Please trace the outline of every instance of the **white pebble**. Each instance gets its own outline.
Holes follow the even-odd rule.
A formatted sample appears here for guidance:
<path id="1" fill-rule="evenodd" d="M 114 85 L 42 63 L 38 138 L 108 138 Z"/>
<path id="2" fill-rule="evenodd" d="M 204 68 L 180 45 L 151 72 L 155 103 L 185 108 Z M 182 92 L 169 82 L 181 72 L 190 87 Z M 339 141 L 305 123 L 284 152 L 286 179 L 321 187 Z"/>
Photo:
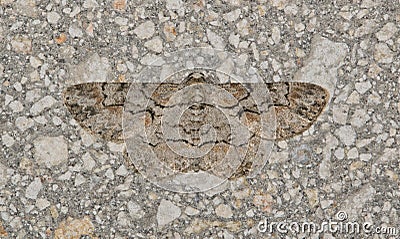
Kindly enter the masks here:
<path id="1" fill-rule="evenodd" d="M 3 135 L 2 136 L 2 140 L 3 144 L 7 147 L 11 147 L 15 142 L 14 138 L 12 137 L 7 133 Z"/>
<path id="2" fill-rule="evenodd" d="M 56 137 L 42 137 L 38 139 L 34 142 L 35 152 L 35 158 L 38 163 L 44 165 L 49 168 L 64 163 L 68 162 L 68 147 L 66 142 L 63 136 Z"/>
<path id="3" fill-rule="evenodd" d="M 154 38 L 146 42 L 145 42 L 144 46 L 150 50 L 151 50 L 158 53 L 162 52 L 163 48 L 163 46 L 161 38 L 157 36 L 157 37 Z"/>
<path id="4" fill-rule="evenodd" d="M 83 2 L 83 7 L 86 8 L 94 8 L 98 6 L 98 4 L 96 0 L 85 0 L 84 4 Z"/>
<path id="5" fill-rule="evenodd" d="M 28 198 L 32 199 L 36 199 L 39 193 L 43 186 L 42 185 L 40 178 L 35 178 L 33 182 L 30 183 L 26 190 L 25 195 Z"/>
<path id="6" fill-rule="evenodd" d="M 183 6 L 183 2 L 180 0 L 167 0 L 166 3 L 166 8 L 169 10 L 180 10 Z"/>
<path id="7" fill-rule="evenodd" d="M 119 176 L 125 176 L 129 173 L 128 172 L 125 166 L 123 165 L 122 165 L 117 169 L 116 174 Z"/>
<path id="8" fill-rule="evenodd" d="M 341 142 L 348 146 L 352 145 L 355 141 L 356 137 L 356 133 L 353 128 L 349 125 L 345 125 L 335 131 L 335 136 L 336 134 L 339 138 Z"/>
<path id="9" fill-rule="evenodd" d="M 79 38 L 83 36 L 83 32 L 81 28 L 77 25 L 76 24 L 72 24 L 69 28 L 69 33 L 72 38 Z"/>
<path id="10" fill-rule="evenodd" d="M 215 210 L 216 215 L 223 218 L 231 218 L 233 215 L 231 207 L 228 205 L 222 204 L 218 206 Z"/>
<path id="11" fill-rule="evenodd" d="M 9 106 L 13 111 L 15 113 L 23 111 L 24 108 L 22 103 L 18 101 L 14 101 L 10 103 Z"/>
<path id="12" fill-rule="evenodd" d="M 33 125 L 34 127 L 34 122 L 33 120 L 29 118 L 29 119 L 23 116 L 24 117 L 18 117 L 15 122 L 15 124 L 19 130 L 20 129 L 22 132 L 32 127 Z"/>
<path id="13" fill-rule="evenodd" d="M 30 110 L 30 113 L 33 115 L 37 115 L 41 113 L 44 110 L 51 107 L 51 106 L 57 102 L 52 96 L 46 96 L 34 104 L 33 105 Z"/>
<path id="14" fill-rule="evenodd" d="M 225 43 L 222 37 L 221 37 L 214 32 L 208 29 L 207 30 L 207 37 L 213 47 L 219 49 L 224 49 L 225 47 Z"/>
<path id="15" fill-rule="evenodd" d="M 153 35 L 155 31 L 155 26 L 153 22 L 151 21 L 146 21 L 134 29 L 134 33 L 141 39 L 147 39 L 153 36 Z"/>
<path id="16" fill-rule="evenodd" d="M 375 60 L 379 63 L 389 64 L 390 63 L 393 61 L 394 54 L 390 48 L 384 43 L 379 43 L 375 46 L 375 50 L 374 54 Z"/>
<path id="17" fill-rule="evenodd" d="M 57 24 L 57 23 L 61 17 L 57 12 L 51 12 L 47 13 L 47 21 L 52 24 Z"/>
<path id="18" fill-rule="evenodd" d="M 158 208 L 157 214 L 156 219 L 157 217 L 157 222 L 160 227 L 165 225 L 171 222 L 177 218 L 181 215 L 181 209 L 177 206 L 168 200 L 162 199 Z"/>
<path id="19" fill-rule="evenodd" d="M 36 204 L 35 204 L 38 209 L 41 210 L 42 210 L 50 206 L 50 202 L 46 199 L 40 198 L 36 200 Z"/>
<path id="20" fill-rule="evenodd" d="M 115 179 L 114 178 L 114 174 L 112 169 L 110 168 L 106 170 L 108 171 L 105 172 L 105 176 L 111 180 Z"/>

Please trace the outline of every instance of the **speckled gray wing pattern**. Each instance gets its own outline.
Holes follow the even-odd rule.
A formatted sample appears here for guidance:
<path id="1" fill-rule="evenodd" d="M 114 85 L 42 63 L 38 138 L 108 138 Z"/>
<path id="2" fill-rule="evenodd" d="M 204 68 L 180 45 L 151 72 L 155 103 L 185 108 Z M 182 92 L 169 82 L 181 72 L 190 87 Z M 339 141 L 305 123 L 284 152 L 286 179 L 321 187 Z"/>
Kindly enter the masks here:
<path id="1" fill-rule="evenodd" d="M 64 92 L 64 100 L 65 104 L 76 121 L 85 129 L 91 133 L 108 141 L 119 142 L 123 142 L 122 125 L 122 118 L 123 108 L 127 93 L 130 87 L 130 83 L 84 83 L 68 87 Z M 301 134 L 312 125 L 323 110 L 327 103 L 329 98 L 329 92 L 322 87 L 311 83 L 295 82 L 280 82 L 278 83 L 267 83 L 267 87 L 271 96 L 273 106 L 275 110 L 277 123 L 276 128 L 276 140 L 286 139 Z M 176 91 L 184 87 L 173 84 L 161 84 L 153 94 L 152 97 L 158 104 L 165 105 L 171 95 Z M 246 98 L 249 94 L 246 88 L 236 83 L 218 85 L 230 93 L 240 101 Z M 247 112 L 246 118 L 250 121 L 257 121 L 256 109 L 252 109 Z"/>
<path id="2" fill-rule="evenodd" d="M 200 150 L 209 148 L 209 152 L 197 157 L 186 157 L 176 153 L 169 147 L 161 129 L 161 120 L 163 113 L 174 94 L 186 87 L 193 87 L 194 92 L 184 95 L 190 98 L 207 97 L 207 93 L 195 88 L 203 84 L 213 84 L 213 79 L 202 74 L 190 74 L 181 84 L 165 83 L 159 84 L 147 99 L 149 103 L 146 109 L 143 109 L 145 113 L 145 129 L 149 144 L 152 148 L 157 158 L 164 164 L 175 171 L 181 173 L 215 170 L 223 170 L 224 165 L 223 160 L 230 146 L 231 129 L 228 120 L 215 107 L 199 102 L 189 103 L 188 108 L 181 114 L 179 124 L 175 126 L 179 132 L 180 137 L 171 140 L 181 142 L 182 147 L 195 147 Z M 64 93 L 65 104 L 75 119 L 84 129 L 108 141 L 123 142 L 122 118 L 127 94 L 130 87 L 130 83 L 85 83 L 68 87 Z M 329 98 L 328 92 L 323 88 L 315 84 L 294 82 L 266 83 L 270 94 L 271 102 L 270 107 L 274 107 L 276 122 L 276 129 L 275 140 L 286 139 L 302 133 L 312 125 L 325 107 Z M 261 117 L 257 105 L 251 95 L 251 86 L 235 83 L 215 84 L 235 98 L 242 108 L 237 116 L 241 122 L 247 126 L 251 135 L 247 142 L 248 148 L 240 165 L 230 179 L 246 175 L 250 172 L 261 140 Z M 201 141 L 203 125 L 211 125 L 216 133 L 214 140 L 205 143 Z"/>

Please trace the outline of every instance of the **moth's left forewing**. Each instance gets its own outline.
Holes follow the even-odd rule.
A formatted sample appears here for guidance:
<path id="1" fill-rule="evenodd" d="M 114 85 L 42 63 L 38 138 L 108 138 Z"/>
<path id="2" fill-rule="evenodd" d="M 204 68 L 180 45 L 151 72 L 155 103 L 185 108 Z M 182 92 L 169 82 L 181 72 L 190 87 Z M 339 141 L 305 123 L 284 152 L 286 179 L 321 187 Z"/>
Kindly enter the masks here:
<path id="1" fill-rule="evenodd" d="M 129 87 L 129 83 L 86 83 L 69 86 L 63 91 L 64 103 L 73 117 L 79 124 L 83 128 L 91 133 L 108 141 L 117 142 L 123 142 L 122 125 L 122 117 L 124 104 Z"/>

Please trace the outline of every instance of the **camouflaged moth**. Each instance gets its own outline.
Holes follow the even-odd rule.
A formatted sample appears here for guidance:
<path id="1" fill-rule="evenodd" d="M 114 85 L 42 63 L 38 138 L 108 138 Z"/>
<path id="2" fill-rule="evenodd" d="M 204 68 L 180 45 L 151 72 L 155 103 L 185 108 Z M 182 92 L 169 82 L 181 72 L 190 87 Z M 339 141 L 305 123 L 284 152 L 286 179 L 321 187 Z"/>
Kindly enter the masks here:
<path id="1" fill-rule="evenodd" d="M 122 121 L 125 101 L 131 84 L 127 83 L 86 83 L 69 86 L 64 92 L 64 103 L 75 120 L 87 131 L 108 141 L 117 142 L 124 142 L 123 136 Z M 275 112 L 276 124 L 275 140 L 284 140 L 303 133 L 314 123 L 329 101 L 329 92 L 322 87 L 312 83 L 294 82 L 278 82 L 276 83 L 266 83 L 272 102 L 272 106 Z M 221 136 L 218 142 L 208 155 L 199 160 L 189 159 L 174 156 L 162 142 L 153 144 L 157 156 L 164 158 L 164 162 L 180 172 L 207 170 L 213 165 L 213 158 L 227 151 L 229 134 L 224 132 L 224 127 L 227 127 L 221 117 L 213 126 L 220 131 Z M 152 94 L 150 98 L 155 103 L 147 108 L 145 123 L 146 127 L 153 132 L 159 132 L 159 114 L 155 113 L 164 107 L 174 93 L 190 85 L 205 83 L 210 83 L 210 79 L 202 73 L 195 72 L 188 75 L 181 84 L 161 83 Z M 208 114 L 216 118 L 218 114 L 209 106 L 204 104 L 194 104 L 189 109 L 186 116 L 181 116 L 188 118 L 181 126 L 182 134 L 188 136 L 186 142 L 194 147 L 199 146 L 199 132 Z M 257 111 L 257 106 L 249 96 L 250 92 L 241 83 L 219 83 L 215 85 L 228 92 L 242 104 L 244 117 L 251 125 L 256 136 L 258 128 L 257 124 L 260 120 Z M 246 175 L 246 171 L 251 165 L 251 159 L 257 149 L 258 137 L 251 137 L 249 144 L 255 146 L 249 150 L 242 164 L 236 172 L 236 176 Z"/>

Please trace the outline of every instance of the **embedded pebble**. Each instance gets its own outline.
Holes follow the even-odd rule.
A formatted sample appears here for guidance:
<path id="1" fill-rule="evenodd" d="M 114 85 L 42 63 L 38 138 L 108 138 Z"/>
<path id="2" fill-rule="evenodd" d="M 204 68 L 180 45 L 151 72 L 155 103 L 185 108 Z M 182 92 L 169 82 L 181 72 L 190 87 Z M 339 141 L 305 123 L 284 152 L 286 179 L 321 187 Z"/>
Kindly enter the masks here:
<path id="1" fill-rule="evenodd" d="M 287 0 L 271 0 L 272 6 L 277 7 L 277 9 L 282 10 L 285 8 L 288 2 Z"/>
<path id="2" fill-rule="evenodd" d="M 8 180 L 7 173 L 8 168 L 4 165 L 1 162 L 0 164 L 0 185 L 1 187 L 5 185 L 6 184 Z"/>
<path id="3" fill-rule="evenodd" d="M 341 159 L 343 159 L 345 155 L 344 154 L 344 149 L 342 148 L 337 148 L 339 149 L 335 150 L 334 154 L 336 158 Z"/>
<path id="4" fill-rule="evenodd" d="M 180 0 L 166 0 L 166 8 L 170 10 L 178 10 L 182 8 L 183 6 L 183 2 Z"/>
<path id="5" fill-rule="evenodd" d="M 115 23 L 121 26 L 126 26 L 128 23 L 128 18 L 118 17 L 115 18 Z"/>
<path id="6" fill-rule="evenodd" d="M 381 0 L 363 0 L 361 4 L 361 8 L 372 8 L 380 5 L 381 4 Z"/>
<path id="7" fill-rule="evenodd" d="M 364 82 L 356 83 L 355 86 L 356 90 L 361 94 L 363 94 L 367 92 L 372 86 L 372 84 L 368 81 Z"/>
<path id="8" fill-rule="evenodd" d="M 81 62 L 77 65 L 72 65 L 70 68 L 71 73 L 69 78 L 70 84 L 75 84 L 87 82 L 107 82 L 109 73 L 111 70 L 111 66 L 107 57 L 101 57 L 98 53 L 94 52 L 96 53 L 91 54 L 87 59 Z"/>
<path id="9" fill-rule="evenodd" d="M 50 12 L 48 13 L 47 14 L 47 21 L 52 24 L 57 24 L 58 20 L 59 21 L 61 17 L 57 12 Z"/>
<path id="10" fill-rule="evenodd" d="M 360 156 L 360 160 L 363 161 L 367 162 L 368 161 L 372 158 L 372 155 L 368 153 L 369 154 L 361 154 Z"/>
<path id="11" fill-rule="evenodd" d="M 144 46 L 150 50 L 151 50 L 157 53 L 161 53 L 163 49 L 163 43 L 161 38 L 157 36 L 157 37 L 154 38 L 146 42 L 145 42 Z"/>
<path id="12" fill-rule="evenodd" d="M 239 17 L 241 13 L 241 9 L 239 8 L 225 14 L 224 15 L 224 19 L 229 22 L 233 22 L 237 20 Z"/>
<path id="13" fill-rule="evenodd" d="M 334 90 L 336 86 L 337 78 L 337 70 L 341 65 L 343 60 L 347 54 L 348 46 L 342 43 L 336 43 L 329 40 L 320 36 L 316 36 L 313 40 L 313 47 L 310 55 L 306 65 L 299 70 L 299 71 L 295 73 L 294 80 L 302 82 L 311 82 L 318 85 L 322 86 L 328 90 L 331 96 L 334 95 Z"/>
<path id="14" fill-rule="evenodd" d="M 354 159 L 358 158 L 359 154 L 357 148 L 354 148 L 350 149 L 347 153 L 347 157 L 350 159 Z"/>
<path id="15" fill-rule="evenodd" d="M 85 0 L 83 4 L 83 7 L 86 8 L 94 8 L 99 6 L 99 5 L 96 0 Z"/>
<path id="16" fill-rule="evenodd" d="M 95 159 L 94 161 L 93 159 L 89 153 L 85 153 L 82 157 L 83 164 L 83 168 L 88 171 L 91 171 L 96 165 Z"/>
<path id="17" fill-rule="evenodd" d="M 377 37 L 379 41 L 386 41 L 392 38 L 398 31 L 398 29 L 394 23 L 390 22 L 389 22 L 382 27 L 380 31 L 376 33 L 376 37 Z"/>
<path id="18" fill-rule="evenodd" d="M 84 218 L 80 219 L 74 219 L 70 217 L 69 217 L 64 221 L 61 222 L 54 232 L 54 238 L 58 239 L 71 238 L 80 238 L 86 236 L 90 237 L 91 238 L 96 238 L 94 232 L 94 226 L 89 217 L 85 216 Z"/>
<path id="19" fill-rule="evenodd" d="M 66 142 L 63 136 L 56 137 L 43 137 L 36 139 L 34 143 L 35 151 L 35 160 L 40 164 L 42 164 L 49 168 L 59 165 L 68 161 L 68 147 Z"/>
<path id="20" fill-rule="evenodd" d="M 132 45 L 131 48 L 132 57 L 136 59 L 139 57 L 139 52 L 138 48 L 134 45 Z"/>
<path id="21" fill-rule="evenodd" d="M 281 34 L 280 30 L 278 26 L 274 26 L 272 29 L 272 36 L 271 34 L 272 39 L 276 45 L 277 44 L 280 42 L 281 38 Z"/>
<path id="22" fill-rule="evenodd" d="M 330 164 L 329 160 L 325 159 L 321 162 L 319 169 L 319 175 L 322 179 L 326 179 L 330 177 L 331 175 L 331 162 Z"/>
<path id="23" fill-rule="evenodd" d="M 113 8 L 117 10 L 122 10 L 126 9 L 127 1 L 125 0 L 114 0 L 113 4 Z"/>
<path id="24" fill-rule="evenodd" d="M 377 62 L 387 64 L 392 62 L 393 60 L 394 54 L 392 50 L 384 43 L 379 43 L 375 45 L 375 48 L 374 57 Z"/>
<path id="25" fill-rule="evenodd" d="M 398 159 L 399 153 L 399 148 L 385 148 L 381 156 L 377 161 L 377 163 L 388 162 L 393 161 Z"/>
<path id="26" fill-rule="evenodd" d="M 361 27 L 356 28 L 355 33 L 354 32 L 355 37 L 362 37 L 366 35 L 368 35 L 374 32 L 374 31 L 377 26 L 376 22 L 373 20 L 365 20 L 363 24 L 363 25 L 359 26 Z"/>
<path id="27" fill-rule="evenodd" d="M 21 82 L 16 82 L 14 85 L 14 89 L 19 92 L 21 92 L 23 88 Z"/>
<path id="28" fill-rule="evenodd" d="M 234 215 L 233 214 L 231 207 L 229 205 L 221 204 L 220 205 L 216 207 L 215 212 L 217 216 L 224 218 L 230 218 Z"/>
<path id="29" fill-rule="evenodd" d="M 57 101 L 51 96 L 46 96 L 34 104 L 33 105 L 30 110 L 30 113 L 33 115 L 37 115 L 39 114 L 46 109 L 47 109 L 53 106 Z"/>
<path id="30" fill-rule="evenodd" d="M 81 28 L 76 24 L 72 24 L 69 28 L 68 30 L 69 34 L 72 38 L 79 38 L 83 36 L 83 32 Z"/>
<path id="31" fill-rule="evenodd" d="M 241 36 L 245 36 L 250 34 L 250 25 L 247 19 L 242 19 L 244 20 L 239 21 L 236 25 L 238 31 Z"/>
<path id="32" fill-rule="evenodd" d="M 43 64 L 43 62 L 39 59 L 37 57 L 31 56 L 30 59 L 30 64 L 33 68 L 37 68 Z"/>
<path id="33" fill-rule="evenodd" d="M 355 192 L 351 192 L 350 195 L 348 195 L 346 200 L 340 211 L 342 211 L 346 212 L 348 216 L 347 220 L 352 220 L 352 221 L 357 218 L 358 214 L 360 213 L 364 206 L 369 200 L 373 199 L 373 197 L 376 193 L 376 191 L 374 187 L 373 188 L 371 184 L 367 184 Z"/>
<path id="34" fill-rule="evenodd" d="M 106 173 L 105 171 L 105 176 L 111 180 L 115 179 L 114 178 L 114 174 L 112 169 L 107 169 Z"/>
<path id="35" fill-rule="evenodd" d="M 18 38 L 11 41 L 12 48 L 13 48 L 16 53 L 19 53 L 28 54 L 32 52 L 32 42 L 30 39 L 22 37 L 23 38 Z"/>
<path id="36" fill-rule="evenodd" d="M 11 147 L 15 142 L 14 138 L 12 137 L 7 133 L 3 135 L 2 136 L 2 140 L 3 144 L 7 147 Z"/>
<path id="37" fill-rule="evenodd" d="M 190 215 L 188 216 L 193 216 L 199 214 L 200 211 L 194 208 L 189 206 L 189 208 L 188 206 L 185 210 L 185 214 Z"/>
<path id="38" fill-rule="evenodd" d="M 174 40 L 177 36 L 176 28 L 174 24 L 169 22 L 165 23 L 163 28 L 163 32 L 166 38 L 167 42 L 170 42 Z"/>
<path id="39" fill-rule="evenodd" d="M 30 17 L 36 17 L 38 14 L 37 4 L 37 0 L 17 0 L 15 3 L 15 7 L 17 12 L 22 15 Z"/>
<path id="40" fill-rule="evenodd" d="M 4 67 L 0 62 L 0 77 L 2 77 L 4 72 Z M 0 38 L 0 40 L 1 40 L 1 39 Z"/>
<path id="41" fill-rule="evenodd" d="M 181 209 L 170 201 L 163 199 L 162 199 L 159 206 L 158 205 L 157 216 L 156 215 L 158 226 L 162 227 L 163 226 L 168 224 L 178 218 L 181 214 Z"/>
<path id="42" fill-rule="evenodd" d="M 343 104 L 341 105 L 334 105 L 333 108 L 333 118 L 334 122 L 341 124 L 346 124 L 348 115 L 349 107 L 348 105 Z"/>
<path id="43" fill-rule="evenodd" d="M 130 221 L 128 216 L 125 212 L 121 211 L 123 212 L 119 212 L 117 216 L 117 221 L 120 226 L 124 226 L 125 227 L 129 225 L 130 223 Z"/>
<path id="44" fill-rule="evenodd" d="M 305 25 L 302 23 L 296 23 L 295 26 L 295 31 L 300 32 L 304 30 L 305 29 Z"/>
<path id="45" fill-rule="evenodd" d="M 236 48 L 239 46 L 240 40 L 240 35 L 238 34 L 231 33 L 228 40 L 229 40 L 229 43 Z"/>
<path id="46" fill-rule="evenodd" d="M 125 166 L 123 165 L 121 165 L 116 171 L 116 175 L 121 176 L 125 176 L 129 173 Z"/>
<path id="47" fill-rule="evenodd" d="M 341 127 L 335 131 L 335 135 L 336 135 L 339 137 L 340 141 L 344 143 L 345 145 L 349 146 L 353 144 L 354 144 L 356 137 L 356 133 L 354 129 L 349 125 L 346 125 Z"/>
<path id="48" fill-rule="evenodd" d="M 18 117 L 15 121 L 15 123 L 18 129 L 23 132 L 24 131 L 34 126 L 34 121 L 30 118 L 29 118 L 22 116 L 23 117 Z"/>
<path id="49" fill-rule="evenodd" d="M 145 213 L 140 205 L 132 201 L 129 201 L 127 204 L 128 212 L 129 210 L 129 215 L 134 219 L 138 219 L 142 218 L 145 214 Z"/>
<path id="50" fill-rule="evenodd" d="M 220 49 L 224 49 L 225 47 L 225 43 L 223 38 L 222 38 L 214 32 L 208 29 L 207 30 L 207 37 L 209 40 L 211 44 L 214 48 Z"/>
<path id="51" fill-rule="evenodd" d="M 85 183 L 86 181 L 86 179 L 83 175 L 79 174 L 77 175 L 76 175 L 74 183 L 74 186 L 79 186 Z"/>
<path id="52" fill-rule="evenodd" d="M 23 111 L 24 108 L 22 103 L 18 101 L 12 101 L 9 105 L 9 106 L 15 114 L 16 113 Z"/>
<path id="53" fill-rule="evenodd" d="M 351 117 L 350 122 L 353 127 L 361 127 L 365 126 L 366 122 L 370 119 L 370 117 L 367 113 L 365 109 L 356 109 Z"/>
<path id="54" fill-rule="evenodd" d="M 291 5 L 286 6 L 284 9 L 285 14 L 288 15 L 296 15 L 298 12 L 298 8 L 295 4 L 291 4 Z"/>
<path id="55" fill-rule="evenodd" d="M 35 205 L 39 210 L 43 210 L 50 206 L 50 202 L 46 199 L 42 198 L 40 198 L 36 200 L 36 204 Z"/>
<path id="56" fill-rule="evenodd" d="M 28 186 L 26 189 L 25 193 L 25 197 L 29 198 L 30 199 L 36 199 L 38 195 L 43 187 L 42 183 L 40 179 L 41 178 L 35 178 Z"/>
<path id="57" fill-rule="evenodd" d="M 147 39 L 152 37 L 155 31 L 155 26 L 153 22 L 151 21 L 146 21 L 138 26 L 134 29 L 134 33 L 141 39 Z"/>
<path id="58" fill-rule="evenodd" d="M 8 237 L 8 233 L 7 232 L 4 228 L 1 221 L 0 222 L 0 236 L 5 238 Z M 1 5 L 1 1 L 0 3 Z"/>

